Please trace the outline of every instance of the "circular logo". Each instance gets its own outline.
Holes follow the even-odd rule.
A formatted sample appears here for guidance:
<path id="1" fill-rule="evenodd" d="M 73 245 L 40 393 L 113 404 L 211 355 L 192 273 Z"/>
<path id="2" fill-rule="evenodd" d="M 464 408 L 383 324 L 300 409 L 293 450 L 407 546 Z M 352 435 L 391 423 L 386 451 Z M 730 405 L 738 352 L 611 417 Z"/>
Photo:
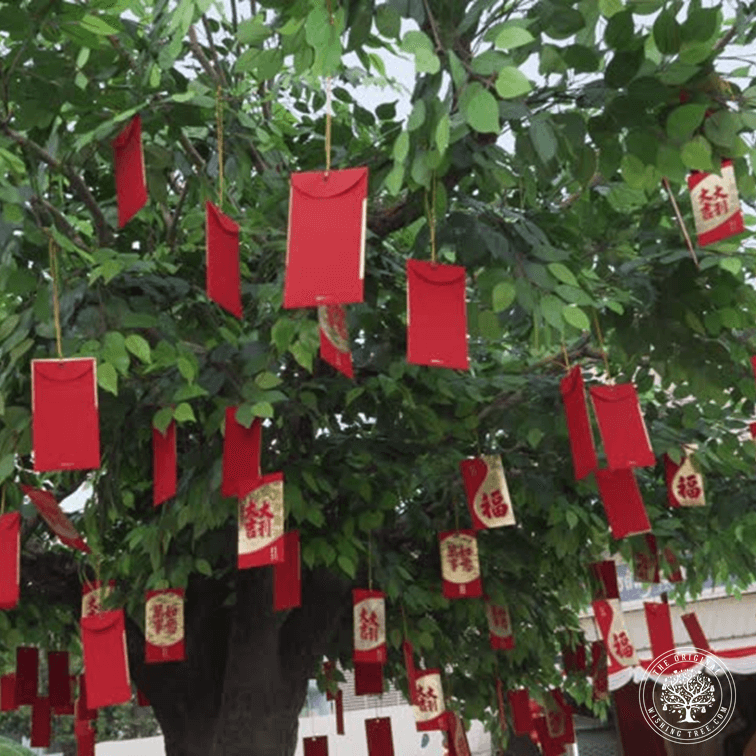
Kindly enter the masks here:
<path id="1" fill-rule="evenodd" d="M 691 647 L 683 647 L 668 652 L 654 659 L 646 671 L 639 687 L 639 700 L 642 713 L 649 726 L 668 741 L 686 744 L 703 742 L 713 737 L 725 727 L 734 713 L 736 697 L 735 685 L 731 674 L 722 661 L 711 652 Z"/>

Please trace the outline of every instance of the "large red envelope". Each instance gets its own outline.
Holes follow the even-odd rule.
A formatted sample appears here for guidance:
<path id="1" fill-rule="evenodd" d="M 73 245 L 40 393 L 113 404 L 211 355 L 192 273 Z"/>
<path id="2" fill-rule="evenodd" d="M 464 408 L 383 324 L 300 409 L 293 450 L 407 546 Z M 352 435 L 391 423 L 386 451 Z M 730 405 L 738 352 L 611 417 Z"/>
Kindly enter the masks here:
<path id="1" fill-rule="evenodd" d="M 569 437 L 574 470 L 576 480 L 581 480 L 598 467 L 597 458 L 591 425 L 586 402 L 584 383 L 580 366 L 575 365 L 560 382 L 560 390 L 564 404 Z"/>
<path id="2" fill-rule="evenodd" d="M 21 487 L 23 491 L 31 500 L 42 517 L 61 542 L 70 547 L 89 554 L 90 550 L 82 537 L 75 528 L 51 493 L 22 484 Z"/>
<path id="3" fill-rule="evenodd" d="M 685 455 L 678 466 L 667 454 L 664 458 L 665 466 L 665 474 L 668 496 L 668 501 L 671 507 L 686 507 L 705 506 L 705 498 L 703 477 L 692 463 L 690 454 Z"/>
<path id="4" fill-rule="evenodd" d="M 39 663 L 39 650 L 34 647 L 19 647 L 16 652 L 15 695 L 16 705 L 32 705 L 37 698 Z"/>
<path id="5" fill-rule="evenodd" d="M 406 264 L 408 292 L 407 333 L 407 362 L 416 364 L 468 370 L 469 366 L 467 334 L 466 285 L 466 272 L 464 267 L 409 259 Z"/>
<path id="6" fill-rule="evenodd" d="M 613 537 L 618 540 L 630 535 L 634 535 L 649 532 L 651 527 L 639 489 L 632 469 L 604 469 L 595 472 L 599 490 Z"/>
<path id="7" fill-rule="evenodd" d="M 439 668 L 420 671 L 416 671 L 414 683 L 414 696 L 413 709 L 417 731 L 448 730 L 445 702 L 440 672 Z"/>
<path id="8" fill-rule="evenodd" d="M 670 651 L 675 649 L 669 603 L 663 602 L 644 602 L 644 608 L 651 646 L 652 658 L 655 659 Z"/>
<path id="9" fill-rule="evenodd" d="M 614 470 L 635 467 L 655 467 L 656 461 L 642 414 L 635 386 L 628 384 L 591 386 L 590 392 L 609 468 Z"/>
<path id="10" fill-rule="evenodd" d="M 291 175 L 289 218 L 284 297 L 284 308 L 315 307 L 330 304 L 345 304 L 363 301 L 366 214 L 367 203 L 368 169 L 363 167 L 329 172 L 327 176 L 322 172 L 295 173 Z"/>
<path id="11" fill-rule="evenodd" d="M 344 375 L 350 378 L 354 376 L 346 319 L 345 307 L 341 305 L 318 306 L 318 313 L 320 344 L 320 354 L 322 359 Z"/>
<path id="12" fill-rule="evenodd" d="M 366 734 L 368 750 L 368 756 L 394 756 L 394 752 L 391 723 L 391 717 L 383 717 L 379 718 L 365 719 Z"/>
<path id="13" fill-rule="evenodd" d="M 482 596 L 482 586 L 476 533 L 472 530 L 460 530 L 439 533 L 439 542 L 443 583 L 443 595 L 447 598 L 453 599 L 462 598 L 474 598 Z"/>
<path id="14" fill-rule="evenodd" d="M 688 176 L 688 186 L 690 193 L 694 219 L 699 245 L 704 246 L 745 231 L 743 215 L 740 206 L 736 180 L 732 160 L 723 160 L 721 166 L 721 176 L 697 171 Z"/>
<path id="15" fill-rule="evenodd" d="M 34 458 L 34 470 L 38 472 L 83 469 L 95 469 L 100 467 L 99 420 L 96 369 L 96 360 L 91 357 L 59 360 L 32 360 L 32 431 Z"/>
<path id="16" fill-rule="evenodd" d="M 20 595 L 20 533 L 21 517 L 19 512 L 11 512 L 0 517 L 0 610 L 11 610 L 17 606 Z"/>
<path id="17" fill-rule="evenodd" d="M 123 609 L 103 612 L 91 617 L 86 617 L 81 620 L 81 625 L 84 665 L 86 672 L 86 704 L 89 710 L 128 702 L 131 698 L 131 686 L 127 655 L 124 614 Z"/>
<path id="18" fill-rule="evenodd" d="M 50 746 L 51 728 L 51 710 L 49 698 L 45 697 L 36 699 L 32 707 L 31 748 L 46 748 Z"/>
<path id="19" fill-rule="evenodd" d="M 284 527 L 284 496 L 283 492 L 284 480 L 282 473 L 273 473 L 254 480 L 244 482 L 239 484 L 238 525 L 238 568 L 242 569 L 284 562 L 285 556 Z"/>
<path id="20" fill-rule="evenodd" d="M 260 477 L 261 471 L 260 461 L 261 445 L 261 418 L 255 418 L 249 428 L 244 427 L 235 418 L 237 406 L 226 407 L 225 418 L 225 431 L 223 447 L 221 492 L 224 497 L 238 496 L 238 486 L 240 481 Z"/>
<path id="21" fill-rule="evenodd" d="M 16 700 L 16 680 L 15 673 L 10 673 L 0 677 L 0 712 L 16 711 L 18 707 Z"/>
<path id="22" fill-rule="evenodd" d="M 121 133 L 113 141 L 116 189 L 118 208 L 118 224 L 121 229 L 147 202 L 147 192 L 141 130 L 141 117 L 137 114 Z"/>
<path id="23" fill-rule="evenodd" d="M 208 201 L 206 207 L 206 289 L 208 298 L 215 302 L 238 318 L 242 318 L 239 253 L 239 226 L 212 203 Z"/>
<path id="24" fill-rule="evenodd" d="M 529 692 L 528 687 L 516 690 L 507 692 L 507 697 L 512 714 L 513 728 L 516 735 L 528 735 L 532 729 L 532 715 L 529 702 Z"/>
<path id="25" fill-rule="evenodd" d="M 353 660 L 357 663 L 375 663 L 384 664 L 387 660 L 385 594 L 379 591 L 359 589 L 353 589 L 353 629 L 354 637 Z"/>
<path id="26" fill-rule="evenodd" d="M 48 652 L 48 693 L 51 707 L 55 708 L 68 707 L 72 702 L 71 679 L 69 672 L 69 657 L 68 652 Z"/>
<path id="27" fill-rule="evenodd" d="M 484 455 L 473 459 L 463 460 L 460 465 L 473 526 L 475 530 L 515 525 L 515 518 L 500 455 Z"/>
<path id="28" fill-rule="evenodd" d="M 152 427 L 153 443 L 153 505 L 158 506 L 175 495 L 177 488 L 177 458 L 176 435 L 176 421 L 171 421 L 166 430 L 165 435 L 156 428 Z"/>
<path id="29" fill-rule="evenodd" d="M 596 600 L 592 604 L 594 614 L 606 649 L 609 664 L 608 673 L 612 674 L 621 670 L 626 667 L 638 666 L 638 661 L 635 649 L 627 633 L 619 599 Z"/>
<path id="30" fill-rule="evenodd" d="M 273 601 L 274 611 L 278 612 L 301 606 L 302 596 L 301 565 L 300 539 L 298 529 L 284 533 L 284 561 L 273 566 L 274 597 Z"/>
<path id="31" fill-rule="evenodd" d="M 328 756 L 328 740 L 327 736 L 315 736 L 311 737 L 306 737 L 303 739 L 304 751 L 304 756 Z"/>
<path id="32" fill-rule="evenodd" d="M 184 590 L 177 588 L 148 591 L 146 595 L 145 612 L 145 663 L 159 663 L 185 660 L 184 619 Z"/>

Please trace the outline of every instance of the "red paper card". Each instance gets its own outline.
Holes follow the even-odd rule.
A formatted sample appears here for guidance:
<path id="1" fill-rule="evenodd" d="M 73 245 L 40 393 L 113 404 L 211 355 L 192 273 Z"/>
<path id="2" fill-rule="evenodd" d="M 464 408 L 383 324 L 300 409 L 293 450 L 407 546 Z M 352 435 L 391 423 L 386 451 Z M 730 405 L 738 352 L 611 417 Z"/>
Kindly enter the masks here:
<path id="1" fill-rule="evenodd" d="M 439 540 L 443 585 L 443 595 L 449 599 L 482 597 L 482 586 L 476 534 L 474 530 L 460 530 L 439 533 Z"/>
<path id="2" fill-rule="evenodd" d="M 260 458 L 261 448 L 261 422 L 259 418 L 255 418 L 250 427 L 246 428 L 236 421 L 235 415 L 238 408 L 234 406 L 226 408 L 225 417 L 225 432 L 223 448 L 222 469 L 222 483 L 221 492 L 224 497 L 239 496 L 238 486 L 241 481 L 258 478 L 261 474 Z"/>
<path id="3" fill-rule="evenodd" d="M 507 696 L 512 715 L 514 732 L 518 735 L 525 735 L 529 734 L 533 727 L 529 698 L 529 691 L 526 687 L 521 689 L 507 692 Z"/>
<path id="4" fill-rule="evenodd" d="M 355 695 L 382 695 L 384 688 L 383 663 L 354 662 L 355 689 Z"/>
<path id="5" fill-rule="evenodd" d="M 355 663 L 373 663 L 384 664 L 387 660 L 386 631 L 385 594 L 379 591 L 359 589 L 353 589 L 353 636 L 354 640 L 353 659 Z"/>
<path id="6" fill-rule="evenodd" d="M 485 604 L 485 610 L 488 624 L 490 645 L 493 650 L 509 650 L 515 647 L 515 641 L 512 629 L 511 618 L 507 607 L 495 605 L 486 599 Z"/>
<path id="7" fill-rule="evenodd" d="M 598 640 L 591 643 L 591 654 L 592 660 L 591 673 L 593 692 L 593 701 L 607 700 L 609 698 L 608 679 L 608 659 L 605 646 L 602 641 Z"/>
<path id="8" fill-rule="evenodd" d="M 576 481 L 584 478 L 598 467 L 597 458 L 591 425 L 586 402 L 584 382 L 580 366 L 574 366 L 560 384 L 560 390 L 564 404 L 569 437 L 574 470 Z"/>
<path id="9" fill-rule="evenodd" d="M 668 501 L 671 507 L 688 507 L 705 506 L 705 498 L 703 477 L 693 464 L 689 455 L 684 456 L 679 466 L 669 456 L 665 455 L 664 459 L 665 465 L 665 475 L 667 487 Z"/>
<path id="10" fill-rule="evenodd" d="M 368 756 L 394 756 L 394 752 L 391 723 L 390 717 L 366 719 L 365 722 L 368 752 Z"/>
<path id="11" fill-rule="evenodd" d="M 18 707 L 16 700 L 16 677 L 14 672 L 0 677 L 0 712 L 16 711 Z"/>
<path id="12" fill-rule="evenodd" d="M 651 527 L 639 489 L 632 469 L 596 470 L 595 474 L 599 491 L 613 537 L 618 540 L 628 536 L 649 532 Z"/>
<path id="13" fill-rule="evenodd" d="M 448 711 L 449 730 L 448 734 L 449 750 L 449 756 L 472 756 L 463 722 L 456 712 Z"/>
<path id="14" fill-rule="evenodd" d="M 86 553 L 90 553 L 90 549 L 61 508 L 53 495 L 49 492 L 22 484 L 21 489 L 29 497 L 41 516 L 52 530 L 65 545 Z"/>
<path id="15" fill-rule="evenodd" d="M 69 676 L 68 685 L 69 702 L 63 705 L 52 706 L 53 713 L 57 716 L 73 716 L 75 713 L 76 685 L 76 676 Z"/>
<path id="16" fill-rule="evenodd" d="M 318 307 L 318 314 L 320 341 L 320 354 L 322 359 L 344 375 L 350 378 L 354 376 L 346 319 L 346 313 L 344 305 L 328 305 Z"/>
<path id="17" fill-rule="evenodd" d="M 105 601 L 115 590 L 115 580 L 110 580 L 107 585 L 103 588 L 101 581 L 96 580 L 82 585 L 82 618 L 96 615 L 101 611 Z"/>
<path id="18" fill-rule="evenodd" d="M 688 176 L 688 186 L 690 193 L 694 219 L 699 245 L 705 246 L 745 231 L 743 215 L 740 206 L 736 180 L 732 160 L 723 160 L 721 166 L 721 176 L 697 171 Z"/>
<path id="19" fill-rule="evenodd" d="M 651 644 L 652 656 L 655 659 L 670 651 L 675 649 L 669 603 L 644 602 L 644 610 Z"/>
<path id="20" fill-rule="evenodd" d="M 407 362 L 415 364 L 468 370 L 469 366 L 467 336 L 466 287 L 466 272 L 463 266 L 448 265 L 409 259 L 406 264 L 408 287 L 407 338 Z"/>
<path id="21" fill-rule="evenodd" d="M 212 203 L 207 201 L 206 208 L 206 289 L 208 298 L 215 302 L 241 320 L 242 314 L 239 255 L 239 226 Z"/>
<path id="22" fill-rule="evenodd" d="M 175 495 L 177 488 L 177 462 L 176 425 L 175 421 L 171 421 L 166 430 L 165 435 L 156 428 L 152 427 L 153 445 L 153 505 L 158 506 Z"/>
<path id="23" fill-rule="evenodd" d="M 21 517 L 19 512 L 11 512 L 0 517 L 0 610 L 11 610 L 17 606 L 20 595 L 20 533 Z"/>
<path id="24" fill-rule="evenodd" d="M 185 661 L 184 614 L 184 590 L 177 588 L 168 589 L 148 591 L 146 595 L 145 612 L 145 663 Z"/>
<path id="25" fill-rule="evenodd" d="M 273 607 L 276 612 L 287 610 L 301 606 L 302 594 L 300 541 L 299 530 L 285 532 L 283 537 L 284 543 L 284 560 L 274 565 L 273 572 L 273 580 L 274 590 Z"/>
<path id="26" fill-rule="evenodd" d="M 342 735 L 345 733 L 344 726 L 344 716 L 343 695 L 343 691 L 339 690 L 335 697 L 336 730 L 338 735 Z"/>
<path id="27" fill-rule="evenodd" d="M 121 229 L 147 202 L 147 192 L 141 130 L 141 116 L 137 114 L 113 142 L 115 170 L 115 179 L 118 210 L 118 224 Z"/>
<path id="28" fill-rule="evenodd" d="M 96 719 L 98 715 L 96 708 L 89 708 L 87 700 L 87 684 L 86 675 L 82 674 L 79 677 L 79 695 L 76 701 L 76 707 L 75 716 L 77 721 L 91 721 Z"/>
<path id="29" fill-rule="evenodd" d="M 320 172 L 296 173 L 291 175 L 289 218 L 284 297 L 284 308 L 314 307 L 331 304 L 344 304 L 363 301 L 368 168 L 354 168 L 345 170 L 331 171 L 327 176 Z"/>
<path id="30" fill-rule="evenodd" d="M 124 613 L 122 609 L 103 612 L 91 617 L 86 617 L 81 620 L 83 654 L 86 673 L 86 703 L 88 708 L 94 709 L 128 702 L 131 698 L 131 687 L 127 657 Z"/>
<path id="31" fill-rule="evenodd" d="M 96 730 L 89 721 L 77 721 L 75 724 L 75 733 L 77 744 L 77 756 L 95 756 L 95 750 Z"/>
<path id="32" fill-rule="evenodd" d="M 448 730 L 445 702 L 441 678 L 440 670 L 435 669 L 421 671 L 417 670 L 415 674 L 413 709 L 417 731 Z"/>
<path id="33" fill-rule="evenodd" d="M 607 653 L 609 666 L 608 673 L 612 674 L 626 667 L 637 666 L 638 662 L 634 646 L 628 636 L 619 599 L 596 600 L 592 604 L 594 613 Z"/>
<path id="34" fill-rule="evenodd" d="M 633 550 L 633 568 L 634 580 L 637 582 L 654 583 L 660 583 L 659 559 L 655 537 L 651 534 L 645 534 L 643 547 L 639 548 Z"/>
<path id="35" fill-rule="evenodd" d="M 307 737 L 303 739 L 304 749 L 304 756 L 328 756 L 328 740 L 327 736 L 316 736 L 312 737 Z"/>
<path id="36" fill-rule="evenodd" d="M 629 383 L 611 386 L 590 386 L 590 392 L 609 468 L 615 470 L 636 467 L 654 467 L 656 461 L 642 414 L 635 386 Z"/>
<path id="37" fill-rule="evenodd" d="M 99 422 L 96 370 L 96 360 L 91 357 L 59 360 L 32 360 L 32 431 L 35 472 L 83 469 L 95 469 L 100 467 Z"/>
<path id="38" fill-rule="evenodd" d="M 51 728 L 51 711 L 49 698 L 46 697 L 42 698 L 37 698 L 33 704 L 32 709 L 31 736 L 31 748 L 46 748 L 50 746 Z"/>
<path id="39" fill-rule="evenodd" d="M 596 582 L 593 594 L 593 599 L 619 599 L 619 591 L 616 570 L 616 563 L 612 560 L 607 560 L 590 564 L 590 570 Z"/>
<path id="40" fill-rule="evenodd" d="M 688 632 L 694 647 L 701 650 L 711 650 L 708 641 L 700 625 L 699 621 L 695 612 L 691 612 L 686 614 L 683 614 L 681 618 Z"/>
<path id="41" fill-rule="evenodd" d="M 284 496 L 283 491 L 284 479 L 282 473 L 273 473 L 254 480 L 240 483 L 239 488 L 240 493 L 238 509 L 238 568 L 242 569 L 284 562 L 285 553 L 284 530 Z"/>
<path id="42" fill-rule="evenodd" d="M 48 695 L 50 704 L 53 708 L 68 707 L 72 702 L 71 679 L 69 668 L 69 657 L 68 652 L 48 652 Z"/>
<path id="43" fill-rule="evenodd" d="M 15 696 L 16 705 L 33 705 L 37 697 L 39 658 L 38 649 L 34 647 L 18 647 L 16 655 L 16 670 L 15 679 L 16 683 Z"/>
<path id="44" fill-rule="evenodd" d="M 475 530 L 515 525 L 515 518 L 500 455 L 484 455 L 473 459 L 463 460 L 460 464 L 468 505 Z"/>
<path id="45" fill-rule="evenodd" d="M 412 645 L 409 641 L 405 640 L 402 645 L 403 652 L 407 677 L 409 698 L 411 704 L 416 703 L 414 699 L 416 671 L 414 661 L 414 654 Z"/>

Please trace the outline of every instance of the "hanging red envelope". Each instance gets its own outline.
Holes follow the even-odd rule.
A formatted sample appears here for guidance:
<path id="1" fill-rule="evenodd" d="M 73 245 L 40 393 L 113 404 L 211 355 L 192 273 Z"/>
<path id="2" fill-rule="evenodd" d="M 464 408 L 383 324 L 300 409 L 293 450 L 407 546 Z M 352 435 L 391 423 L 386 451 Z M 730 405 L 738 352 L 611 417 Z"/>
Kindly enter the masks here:
<path id="1" fill-rule="evenodd" d="M 575 734 L 572 709 L 566 702 L 560 689 L 555 688 L 550 691 L 551 701 L 547 701 L 548 705 L 545 709 L 544 714 L 549 735 L 554 740 L 561 744 L 570 743 L 575 743 Z"/>
<path id="2" fill-rule="evenodd" d="M 361 662 L 354 662 L 355 695 L 382 695 L 384 691 L 383 663 Z"/>
<path id="3" fill-rule="evenodd" d="M 32 707 L 31 738 L 31 748 L 46 748 L 50 746 L 51 728 L 51 711 L 49 698 L 45 697 L 36 699 Z"/>
<path id="4" fill-rule="evenodd" d="M 560 390 L 564 404 L 569 437 L 574 470 L 576 480 L 581 480 L 598 467 L 597 458 L 591 425 L 588 412 L 581 366 L 574 366 L 560 382 Z"/>
<path id="5" fill-rule="evenodd" d="M 705 498 L 702 474 L 696 469 L 691 460 L 691 456 L 686 454 L 678 466 L 668 455 L 664 456 L 668 501 L 671 507 L 688 507 L 705 506 Z"/>
<path id="6" fill-rule="evenodd" d="M 345 733 L 344 726 L 344 714 L 343 695 L 343 691 L 339 690 L 335 697 L 336 730 L 337 734 L 342 735 Z"/>
<path id="7" fill-rule="evenodd" d="M 504 695 L 504 686 L 501 680 L 497 678 L 496 683 L 497 708 L 499 725 L 502 733 L 506 732 L 508 728 L 506 718 Z"/>
<path id="8" fill-rule="evenodd" d="M 596 600 L 592 604 L 594 615 L 606 648 L 609 666 L 608 673 L 612 674 L 624 668 L 639 665 L 635 649 L 627 633 L 619 599 Z"/>
<path id="9" fill-rule="evenodd" d="M 701 650 L 711 650 L 708 641 L 700 625 L 699 621 L 694 611 L 680 616 L 688 632 L 694 647 Z"/>
<path id="10" fill-rule="evenodd" d="M 659 559 L 655 537 L 651 534 L 645 534 L 644 539 L 645 543 L 642 547 L 633 550 L 633 577 L 636 582 L 653 583 L 660 583 Z"/>
<path id="11" fill-rule="evenodd" d="M 515 518 L 500 455 L 484 455 L 473 459 L 463 460 L 460 464 L 468 504 L 474 529 L 478 530 L 483 529 L 515 525 Z"/>
<path id="12" fill-rule="evenodd" d="M 25 705 L 32 705 L 37 697 L 39 662 L 39 653 L 36 647 L 18 647 L 16 654 L 16 667 L 15 680 L 16 684 L 15 695 L 16 706 Z"/>
<path id="13" fill-rule="evenodd" d="M 320 354 L 322 359 L 344 375 L 350 378 L 354 376 L 346 319 L 346 313 L 344 305 L 327 305 L 318 307 L 318 315 L 320 342 Z"/>
<path id="14" fill-rule="evenodd" d="M 145 663 L 185 661 L 184 604 L 184 590 L 177 588 L 167 589 L 148 591 L 146 595 L 145 612 Z"/>
<path id="15" fill-rule="evenodd" d="M 240 494 L 238 509 L 238 568 L 242 569 L 284 562 L 285 557 L 284 530 L 284 514 L 283 473 L 273 473 L 252 481 L 240 482 L 239 487 Z"/>
<path id="16" fill-rule="evenodd" d="M 238 486 L 241 481 L 260 477 L 261 473 L 260 459 L 261 445 L 261 423 L 260 418 L 255 418 L 250 427 L 246 428 L 236 420 L 235 415 L 238 408 L 234 406 L 226 408 L 225 417 L 225 430 L 222 463 L 222 477 L 221 492 L 224 497 L 238 496 Z"/>
<path id="17" fill-rule="evenodd" d="M 668 581 L 672 583 L 683 581 L 683 577 L 682 570 L 674 553 L 669 547 L 665 547 L 662 551 L 662 555 L 669 566 L 671 571 L 667 578 Z"/>
<path id="18" fill-rule="evenodd" d="M 443 595 L 450 599 L 482 597 L 482 586 L 476 533 L 472 530 L 459 530 L 439 533 L 439 539 L 443 585 Z"/>
<path id="19" fill-rule="evenodd" d="M 448 711 L 449 731 L 448 730 L 449 756 L 472 756 L 463 722 L 456 712 Z"/>
<path id="20" fill-rule="evenodd" d="M 105 601 L 115 590 L 115 581 L 111 579 L 103 589 L 101 581 L 97 580 L 85 583 L 82 587 L 82 618 L 96 615 L 102 610 Z"/>
<path id="21" fill-rule="evenodd" d="M 327 736 L 315 736 L 311 737 L 306 737 L 303 739 L 304 749 L 304 756 L 328 756 L 328 740 Z"/>
<path id="22" fill-rule="evenodd" d="M 515 642 L 511 622 L 511 618 L 507 607 L 495 605 L 486 599 L 485 604 L 485 611 L 488 624 L 490 645 L 493 650 L 509 650 L 515 647 Z"/>
<path id="23" fill-rule="evenodd" d="M 526 735 L 530 733 L 532 729 L 532 717 L 529 699 L 529 690 L 526 688 L 506 692 L 512 715 L 513 727 L 515 734 L 520 735 Z"/>
<path id="24" fill-rule="evenodd" d="M 89 721 L 77 721 L 75 724 L 75 733 L 77 745 L 77 756 L 95 756 L 95 750 L 96 730 Z"/>
<path id="25" fill-rule="evenodd" d="M 591 563 L 589 566 L 595 581 L 594 589 L 592 594 L 594 599 L 619 599 L 619 591 L 616 570 L 616 563 L 612 560 L 606 560 L 601 562 Z"/>
<path id="26" fill-rule="evenodd" d="M 708 245 L 745 231 L 744 221 L 740 205 L 734 169 L 731 160 L 723 160 L 721 166 L 721 176 L 697 171 L 688 176 L 688 183 L 699 246 Z"/>
<path id="27" fill-rule="evenodd" d="M 68 703 L 56 706 L 51 704 L 54 715 L 59 716 L 73 716 L 75 713 L 76 687 L 76 675 L 70 675 L 68 681 L 68 694 L 69 698 Z"/>
<path id="28" fill-rule="evenodd" d="M 0 517 L 0 610 L 11 610 L 17 606 L 20 595 L 20 534 L 21 516 L 19 512 L 11 512 Z"/>
<path id="29" fill-rule="evenodd" d="M 632 469 L 605 469 L 595 471 L 599 491 L 613 538 L 618 540 L 630 536 L 649 532 L 651 527 L 639 489 Z"/>
<path id="30" fill-rule="evenodd" d="M 96 709 L 88 706 L 87 699 L 87 688 L 86 675 L 82 673 L 79 677 L 79 694 L 76 700 L 75 713 L 75 717 L 77 721 L 91 721 L 97 719 L 98 713 Z"/>
<path id="31" fill-rule="evenodd" d="M 543 756 L 562 756 L 565 752 L 564 746 L 560 741 L 553 738 L 549 734 L 546 715 L 535 717 L 533 723 L 541 748 Z"/>
<path id="32" fill-rule="evenodd" d="M 284 308 L 315 307 L 330 304 L 344 304 L 363 301 L 368 175 L 367 167 L 325 172 L 296 173 L 291 175 L 289 218 L 284 297 Z"/>
<path id="33" fill-rule="evenodd" d="M 147 192 L 141 130 L 141 116 L 137 114 L 121 133 L 113 141 L 116 192 L 118 208 L 118 224 L 121 229 L 147 202 Z"/>
<path id="34" fill-rule="evenodd" d="M 242 318 L 239 253 L 239 226 L 212 203 L 207 200 L 206 205 L 206 291 L 209 298 L 238 318 Z"/>
<path id="35" fill-rule="evenodd" d="M 86 617 L 81 620 L 81 625 L 84 666 L 86 673 L 86 704 L 88 708 L 95 709 L 128 702 L 131 698 L 131 686 L 127 655 L 124 613 L 121 609 L 103 612 L 91 617 Z"/>
<path id="36" fill-rule="evenodd" d="M 591 670 L 593 701 L 601 701 L 609 699 L 608 677 L 608 659 L 605 646 L 602 641 L 598 640 L 591 643 L 591 651 L 592 663 Z"/>
<path id="37" fill-rule="evenodd" d="M 583 643 L 579 643 L 575 648 L 563 647 L 562 651 L 563 663 L 563 669 L 566 674 L 584 672 L 587 667 L 586 648 Z"/>
<path id="38" fill-rule="evenodd" d="M 416 364 L 467 370 L 469 366 L 467 337 L 466 272 L 464 267 L 409 259 L 406 264 L 408 287 L 407 336 L 407 362 Z"/>
<path id="39" fill-rule="evenodd" d="M 71 686 L 71 677 L 69 671 L 69 657 L 68 652 L 48 652 L 48 695 L 51 707 L 55 708 L 66 707 L 72 703 Z"/>
<path id="40" fill-rule="evenodd" d="M 377 663 L 384 664 L 387 660 L 385 594 L 379 591 L 359 589 L 353 589 L 353 624 L 354 640 L 353 661 L 360 663 Z"/>
<path id="41" fill-rule="evenodd" d="M 278 612 L 301 606 L 302 595 L 300 538 L 298 529 L 284 533 L 284 560 L 274 565 L 273 574 L 274 595 L 273 604 L 274 611 Z"/>
<path id="42" fill-rule="evenodd" d="M 442 685 L 440 670 L 435 669 L 421 671 L 417 670 L 415 674 L 413 713 L 415 717 L 417 731 L 446 730 L 448 726 L 447 722 L 445 702 Z"/>
<path id="43" fill-rule="evenodd" d="M 410 704 L 414 704 L 416 670 L 414 662 L 414 654 L 412 644 L 405 639 L 402 644 L 402 648 L 403 652 L 407 677 L 409 698 Z"/>
<path id="44" fill-rule="evenodd" d="M 18 708 L 16 701 L 16 677 L 14 672 L 0 677 L 0 712 L 16 711 Z"/>
<path id="45" fill-rule="evenodd" d="M 152 427 L 153 447 L 153 505 L 157 506 L 175 496 L 177 488 L 177 462 L 176 425 L 175 421 L 171 421 L 163 435 L 156 427 Z"/>
<path id="46" fill-rule="evenodd" d="M 50 528 L 65 545 L 86 553 L 90 553 L 89 547 L 63 511 L 53 495 L 49 492 L 22 484 L 21 489 L 31 500 L 42 518 Z"/>
<path id="47" fill-rule="evenodd" d="M 635 386 L 628 384 L 591 386 L 590 392 L 609 468 L 615 470 L 636 467 L 654 467 L 656 461 L 642 414 Z"/>
<path id="48" fill-rule="evenodd" d="M 57 360 L 32 360 L 32 428 L 34 467 L 35 472 L 83 469 L 96 469 L 100 467 L 99 422 L 96 370 L 96 361 L 93 357 Z"/>
<path id="49" fill-rule="evenodd" d="M 644 602 L 644 609 L 651 646 L 652 656 L 655 659 L 670 651 L 675 649 L 669 603 L 663 602 L 659 603 L 653 602 Z"/>
<path id="50" fill-rule="evenodd" d="M 368 752 L 368 756 L 394 756 L 394 752 L 391 723 L 391 717 L 382 717 L 378 718 L 366 719 L 365 722 Z"/>

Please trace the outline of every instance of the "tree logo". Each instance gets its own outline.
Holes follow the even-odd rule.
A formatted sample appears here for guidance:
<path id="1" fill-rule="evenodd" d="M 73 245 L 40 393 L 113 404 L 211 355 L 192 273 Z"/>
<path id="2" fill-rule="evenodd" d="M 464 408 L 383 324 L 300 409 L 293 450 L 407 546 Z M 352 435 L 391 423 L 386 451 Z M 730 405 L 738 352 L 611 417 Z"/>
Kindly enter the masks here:
<path id="1" fill-rule="evenodd" d="M 685 647 L 670 651 L 656 658 L 648 668 L 639 687 L 639 702 L 646 722 L 665 739 L 678 743 L 697 743 L 710 739 L 726 726 L 733 714 L 735 705 L 735 687 L 733 679 L 723 662 L 711 652 L 691 647 Z"/>

